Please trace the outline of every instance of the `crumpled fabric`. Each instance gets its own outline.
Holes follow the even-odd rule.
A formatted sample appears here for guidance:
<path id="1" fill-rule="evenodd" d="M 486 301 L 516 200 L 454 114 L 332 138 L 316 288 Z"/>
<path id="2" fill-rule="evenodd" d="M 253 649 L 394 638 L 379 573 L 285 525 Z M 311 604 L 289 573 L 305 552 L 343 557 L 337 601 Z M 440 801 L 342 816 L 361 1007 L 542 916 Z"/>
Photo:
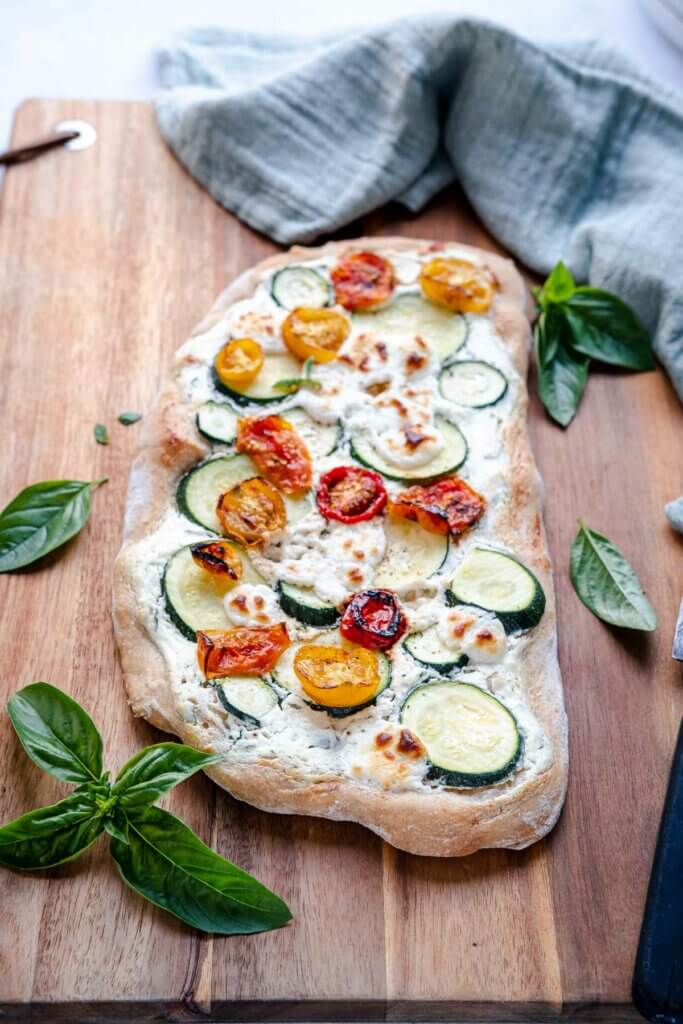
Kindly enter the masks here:
<path id="1" fill-rule="evenodd" d="M 654 348 L 683 399 L 683 300 L 680 285 L 683 262 L 683 97 L 648 80 L 627 59 L 595 42 L 538 45 L 485 22 L 448 14 L 399 20 L 386 25 L 317 39 L 298 39 L 211 29 L 193 30 L 160 55 L 163 90 L 156 101 L 157 122 L 166 141 L 191 174 L 222 204 L 248 224 L 281 243 L 305 242 L 329 233 L 393 199 L 417 212 L 437 191 L 457 179 L 487 229 L 516 257 L 543 275 L 562 258 L 578 280 L 613 291 L 633 307 L 653 337 Z"/>

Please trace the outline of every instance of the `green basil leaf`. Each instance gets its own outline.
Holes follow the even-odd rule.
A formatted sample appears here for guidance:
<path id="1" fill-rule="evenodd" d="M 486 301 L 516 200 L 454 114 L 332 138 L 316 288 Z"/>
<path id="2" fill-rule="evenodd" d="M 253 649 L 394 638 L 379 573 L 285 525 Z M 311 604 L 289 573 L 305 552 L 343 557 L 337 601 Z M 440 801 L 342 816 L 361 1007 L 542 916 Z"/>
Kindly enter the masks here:
<path id="1" fill-rule="evenodd" d="M 25 870 L 33 870 L 49 868 L 76 858 L 94 842 L 104 829 L 104 822 L 93 802 L 83 793 L 73 793 L 66 798 L 53 805 L 30 812 L 0 827 L 0 864 L 6 867 Z"/>
<path id="2" fill-rule="evenodd" d="M 640 371 L 653 370 L 655 365 L 648 334 L 630 307 L 614 295 L 600 289 L 581 285 L 567 302 L 567 318 L 573 337 L 572 346 L 576 352 L 608 364 Z"/>
<path id="3" fill-rule="evenodd" d="M 102 774 L 102 739 L 90 716 L 79 704 L 61 690 L 47 683 L 39 682 L 30 685 L 17 692 L 8 703 L 8 710 L 12 723 L 27 754 L 43 770 L 64 781 L 77 783 L 98 782 Z"/>
<path id="4" fill-rule="evenodd" d="M 41 482 L 25 488 L 0 514 L 0 572 L 6 572 L 27 566 L 64 543 L 79 532 L 90 516 L 92 491 L 107 479 L 103 478 L 93 482 L 86 482 L 63 480 Z"/>
<path id="5" fill-rule="evenodd" d="M 548 413 L 561 426 L 566 427 L 574 417 L 584 391 L 588 376 L 589 360 L 583 357 L 574 355 L 560 340 L 553 358 L 544 365 L 539 362 L 538 371 L 538 386 L 539 394 Z"/>
<path id="6" fill-rule="evenodd" d="M 164 742 L 143 749 L 127 762 L 121 770 L 112 789 L 112 795 L 119 797 L 119 804 L 125 812 L 151 805 L 178 783 L 186 779 L 205 766 L 221 759 L 221 755 L 206 754 L 182 744 L 171 742 Z"/>
<path id="7" fill-rule="evenodd" d="M 185 825 L 171 814 L 158 808 L 151 807 L 129 816 L 129 844 L 125 845 L 116 839 L 111 839 L 111 850 L 125 881 L 144 897 L 201 931 L 220 934 L 249 934 L 281 926 L 292 917 L 283 901 L 255 879 L 212 851 Z"/>
<path id="8" fill-rule="evenodd" d="M 93 431 L 95 439 L 98 444 L 105 445 L 109 445 L 109 436 L 107 428 L 104 424 L 98 423 L 94 427 Z"/>
<path id="9" fill-rule="evenodd" d="M 555 357 L 562 333 L 567 330 L 561 313 L 552 306 L 540 313 L 534 326 L 534 344 L 537 363 L 539 368 L 548 366 Z"/>
<path id="10" fill-rule="evenodd" d="M 120 413 L 117 418 L 120 423 L 125 426 L 131 425 L 141 420 L 142 414 L 138 412 L 130 411 Z"/>
<path id="11" fill-rule="evenodd" d="M 562 261 L 559 261 L 549 275 L 543 285 L 540 295 L 540 305 L 544 306 L 549 303 L 560 304 L 568 301 L 575 292 L 576 285 L 572 274 Z"/>
<path id="12" fill-rule="evenodd" d="M 292 393 L 297 391 L 301 388 L 305 388 L 316 391 L 320 390 L 321 386 L 321 382 L 306 377 L 301 378 L 292 378 L 279 380 L 272 385 L 274 389 L 282 391 L 286 393 Z"/>
<path id="13" fill-rule="evenodd" d="M 573 586 L 581 601 L 599 618 L 608 623 L 626 628 L 652 631 L 657 625 L 656 613 L 643 591 L 636 573 L 620 551 L 605 537 L 587 527 L 583 522 L 579 520 L 579 530 L 572 545 L 570 570 Z"/>
<path id="14" fill-rule="evenodd" d="M 120 807 L 115 806 L 109 815 L 105 818 L 104 827 L 108 834 L 125 845 L 129 844 L 129 829 L 127 817 Z"/>

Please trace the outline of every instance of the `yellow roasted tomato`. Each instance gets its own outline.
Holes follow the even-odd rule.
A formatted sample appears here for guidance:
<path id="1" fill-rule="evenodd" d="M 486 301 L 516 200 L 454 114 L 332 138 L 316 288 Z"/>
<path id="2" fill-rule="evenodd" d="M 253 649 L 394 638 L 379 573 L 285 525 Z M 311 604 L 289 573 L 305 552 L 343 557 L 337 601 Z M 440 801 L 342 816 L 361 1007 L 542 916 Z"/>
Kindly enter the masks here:
<path id="1" fill-rule="evenodd" d="M 298 307 L 287 316 L 282 326 L 283 339 L 289 350 L 302 360 L 311 358 L 318 363 L 330 362 L 336 358 L 338 351 L 350 332 L 350 324 L 348 318 L 334 310 L 319 308 Z"/>
<path id="2" fill-rule="evenodd" d="M 259 544 L 265 541 L 273 533 L 281 529 L 286 524 L 286 511 L 282 495 L 269 483 L 257 476 L 238 483 L 220 496 L 215 510 L 224 533 L 238 542 L 247 546 Z"/>
<path id="3" fill-rule="evenodd" d="M 264 356 L 261 345 L 252 338 L 240 338 L 229 342 L 221 348 L 214 361 L 214 367 L 219 380 L 227 386 L 243 386 L 252 382 L 263 366 Z"/>
<path id="4" fill-rule="evenodd" d="M 436 258 L 423 266 L 420 276 L 420 284 L 425 297 L 436 304 L 460 313 L 482 313 L 488 310 L 492 300 L 496 281 L 488 269 L 474 264 L 465 260 L 452 258 Z"/>
<path id="5" fill-rule="evenodd" d="M 294 656 L 293 667 L 305 693 L 317 704 L 331 708 L 342 708 L 353 707 L 372 700 L 380 684 L 380 679 L 377 658 L 373 652 L 360 647 L 344 648 L 329 645 L 303 644 Z"/>

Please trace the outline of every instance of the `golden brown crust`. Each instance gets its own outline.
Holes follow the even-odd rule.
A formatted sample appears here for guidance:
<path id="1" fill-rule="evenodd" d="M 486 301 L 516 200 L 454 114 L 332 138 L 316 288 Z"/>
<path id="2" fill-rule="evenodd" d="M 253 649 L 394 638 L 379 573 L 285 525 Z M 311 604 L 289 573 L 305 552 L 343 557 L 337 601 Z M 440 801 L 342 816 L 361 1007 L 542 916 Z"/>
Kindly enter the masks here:
<path id="1" fill-rule="evenodd" d="M 547 610 L 529 645 L 522 666 L 524 688 L 531 709 L 552 745 L 553 755 L 541 771 L 526 771 L 522 783 L 467 793 L 451 790 L 394 792 L 338 774 L 319 779 L 269 760 L 222 763 L 212 766 L 206 773 L 238 798 L 270 812 L 309 814 L 360 822 L 400 849 L 422 855 L 461 856 L 483 847 L 523 848 L 545 835 L 553 827 L 563 804 L 567 779 L 567 731 L 556 651 L 556 626 L 552 578 L 541 514 L 541 485 L 530 448 L 526 424 L 527 391 L 523 387 L 504 436 L 510 467 L 509 483 L 510 499 L 496 517 L 496 532 L 537 574 L 546 592 Z M 209 451 L 196 435 L 188 406 L 174 377 L 164 387 L 144 432 L 141 451 L 131 473 L 123 545 L 116 562 L 114 585 L 114 622 L 132 712 L 199 749 L 212 750 L 212 730 L 185 722 L 178 708 L 162 655 L 147 633 L 135 586 L 136 544 L 153 532 L 173 497 L 180 474 Z M 456 243 L 491 269 L 500 283 L 493 311 L 496 326 L 523 381 L 527 373 L 529 342 L 526 289 L 513 263 L 491 253 Z M 313 249 L 295 248 L 260 263 L 228 286 L 194 334 L 208 330 L 231 304 L 250 295 L 264 272 L 300 259 L 364 248 L 398 251 L 439 244 L 414 239 L 374 237 L 336 243 Z M 176 357 L 176 369 L 193 359 L 181 348 Z"/>

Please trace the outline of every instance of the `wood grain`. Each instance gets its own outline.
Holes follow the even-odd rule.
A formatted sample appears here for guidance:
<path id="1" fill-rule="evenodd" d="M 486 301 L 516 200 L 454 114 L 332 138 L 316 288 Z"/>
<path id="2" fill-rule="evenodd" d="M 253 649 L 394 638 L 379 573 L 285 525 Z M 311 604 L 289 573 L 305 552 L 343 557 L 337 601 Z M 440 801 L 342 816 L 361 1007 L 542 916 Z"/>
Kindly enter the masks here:
<path id="1" fill-rule="evenodd" d="M 533 444 L 546 485 L 546 522 L 556 571 L 562 664 L 571 730 L 571 783 L 565 813 L 550 839 L 522 853 L 486 852 L 458 861 L 415 858 L 395 851 L 358 826 L 264 814 L 234 801 L 200 777 L 186 783 L 164 801 L 222 853 L 254 873 L 290 901 L 296 921 L 278 933 L 230 940 L 200 937 L 144 902 L 120 883 L 102 840 L 78 863 L 29 877 L 0 871 L 0 1021 L 286 1020 L 631 1021 L 637 1018 L 629 1002 L 630 976 L 659 812 L 683 701 L 679 668 L 670 660 L 670 642 L 681 589 L 681 541 L 666 526 L 661 505 L 680 491 L 683 478 L 680 407 L 664 375 L 593 374 L 580 415 L 566 434 L 551 425 L 534 397 L 531 410 Z M 95 494 L 92 521 L 79 537 L 36 569 L 0 577 L 0 624 L 3 646 L 0 700 L 33 679 L 48 679 L 78 697 L 102 727 L 111 768 L 160 735 L 127 711 L 110 622 L 111 564 L 119 543 L 127 479 L 140 428 L 119 426 L 115 416 L 124 409 L 149 410 L 173 352 L 231 277 L 275 249 L 227 214 L 187 177 L 159 140 L 147 104 L 29 101 L 17 113 L 13 142 L 19 145 L 45 133 L 64 117 L 81 117 L 95 124 L 100 137 L 92 150 L 54 153 L 6 173 L 0 204 L 0 425 L 6 455 L 0 462 L 0 496 L 4 502 L 30 481 L 63 476 L 85 479 L 108 475 L 111 481 Z M 660 616 L 660 629 L 649 638 L 604 627 L 576 600 L 566 570 L 578 515 L 610 536 L 634 561 Z M 457 191 L 449 191 L 417 218 L 392 207 L 346 229 L 344 235 L 387 232 L 468 241 L 497 249 Z M 0 821 L 58 797 L 65 789 L 27 762 L 4 714 L 0 714 Z M 111 445 L 96 446 L 91 431 L 96 420 L 110 425 Z"/>

